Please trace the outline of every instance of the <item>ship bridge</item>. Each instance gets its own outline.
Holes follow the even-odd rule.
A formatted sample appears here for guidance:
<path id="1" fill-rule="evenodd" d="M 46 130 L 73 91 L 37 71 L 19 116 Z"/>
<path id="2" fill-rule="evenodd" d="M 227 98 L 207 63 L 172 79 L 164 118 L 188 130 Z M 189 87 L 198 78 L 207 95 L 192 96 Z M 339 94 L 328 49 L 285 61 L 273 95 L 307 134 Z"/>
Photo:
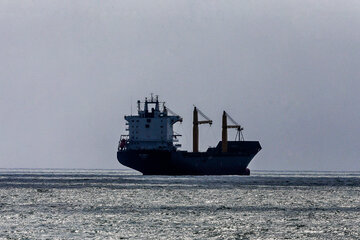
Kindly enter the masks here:
<path id="1" fill-rule="evenodd" d="M 140 150 L 138 149 L 147 150 L 171 150 L 181 145 L 177 144 L 174 147 L 174 142 L 177 141 L 176 136 L 180 136 L 174 134 L 173 125 L 177 122 L 182 122 L 182 118 L 178 115 L 174 114 L 165 106 L 165 102 L 159 102 L 158 97 L 151 95 L 150 99 L 146 98 L 144 102 L 138 101 L 137 103 L 138 115 L 125 116 L 125 120 L 127 121 L 129 135 L 126 148 L 129 150 Z M 169 112 L 173 114 L 169 116 Z"/>

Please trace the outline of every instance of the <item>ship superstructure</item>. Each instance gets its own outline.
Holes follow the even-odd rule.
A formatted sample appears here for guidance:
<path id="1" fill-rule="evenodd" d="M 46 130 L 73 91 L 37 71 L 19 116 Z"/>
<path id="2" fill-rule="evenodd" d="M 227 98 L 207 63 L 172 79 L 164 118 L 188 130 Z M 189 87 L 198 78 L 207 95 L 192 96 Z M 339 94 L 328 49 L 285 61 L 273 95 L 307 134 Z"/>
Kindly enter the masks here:
<path id="1" fill-rule="evenodd" d="M 258 141 L 244 141 L 242 134 L 243 128 L 232 119 L 225 111 L 223 112 L 222 133 L 222 139 L 215 148 L 208 148 L 206 152 L 199 152 L 198 146 L 199 136 L 199 131 L 198 129 L 200 124 L 212 124 L 212 121 L 198 109 L 194 106 L 193 119 L 193 152 L 182 151 L 177 149 L 182 145 L 176 143 L 180 135 L 173 132 L 173 123 L 182 122 L 182 118 L 166 107 L 164 102 L 159 102 L 158 97 L 151 95 L 150 99 L 146 98 L 144 102 L 138 101 L 137 104 L 138 115 L 125 116 L 126 123 L 129 134 L 125 135 L 121 135 L 117 155 L 118 160 L 121 164 L 139 171 L 144 174 L 171 175 L 247 175 L 251 172 L 246 168 L 256 153 L 262 149 Z M 238 132 L 239 141 L 228 141 L 227 136 L 227 132 L 228 128 L 236 128 Z M 233 124 L 228 126 L 227 122 L 228 117 Z M 199 120 L 198 115 L 199 114 L 206 120 Z"/>
<path id="2" fill-rule="evenodd" d="M 158 102 L 158 96 L 154 97 L 152 95 L 150 99 L 145 98 L 144 102 L 137 101 L 138 115 L 132 116 L 124 116 L 127 122 L 129 134 L 128 135 L 128 143 L 126 146 L 128 150 L 165 150 L 169 151 L 181 146 L 178 144 L 174 146 L 174 138 L 173 125 L 177 122 L 182 122 L 182 117 L 175 115 L 169 115 L 164 102 Z M 144 108 L 140 108 L 142 104 Z"/>

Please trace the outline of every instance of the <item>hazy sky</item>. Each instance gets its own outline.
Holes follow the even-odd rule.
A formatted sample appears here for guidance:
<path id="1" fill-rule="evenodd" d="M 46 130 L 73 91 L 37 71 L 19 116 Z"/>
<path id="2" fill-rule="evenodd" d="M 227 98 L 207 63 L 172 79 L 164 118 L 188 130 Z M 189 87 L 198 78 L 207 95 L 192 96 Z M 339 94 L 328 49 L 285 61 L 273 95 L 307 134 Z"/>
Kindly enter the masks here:
<path id="1" fill-rule="evenodd" d="M 200 126 L 200 150 L 217 144 L 221 136 L 221 114 L 224 109 L 245 128 L 244 135 L 246 140 L 259 140 L 263 149 L 250 164 L 250 169 L 301 170 L 360 170 L 360 95 L 360 1 L 286 0 L 242 1 L 180 0 L 122 1 L 0 0 L 0 168 L 16 167 L 45 168 L 49 167 L 72 168 L 122 168 L 115 157 L 120 134 L 125 134 L 124 114 L 130 114 L 132 104 L 134 113 L 136 101 L 152 93 L 158 94 L 170 108 L 184 118 L 184 122 L 175 126 L 174 130 L 182 134 L 183 149 L 192 150 L 192 104 L 196 105 L 214 121 L 213 127 Z M 234 138 L 234 132 L 229 131 L 230 138 Z"/>

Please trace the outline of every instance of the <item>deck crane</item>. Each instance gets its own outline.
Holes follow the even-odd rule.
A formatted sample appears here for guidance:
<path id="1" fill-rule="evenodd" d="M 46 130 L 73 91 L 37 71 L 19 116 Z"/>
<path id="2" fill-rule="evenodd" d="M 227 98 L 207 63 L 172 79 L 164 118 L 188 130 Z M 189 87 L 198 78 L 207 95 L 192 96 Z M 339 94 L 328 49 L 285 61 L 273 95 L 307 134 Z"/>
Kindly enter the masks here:
<path id="1" fill-rule="evenodd" d="M 228 144 L 227 131 L 228 128 L 235 128 L 237 129 L 237 133 L 235 139 L 235 141 L 238 135 L 239 142 L 240 141 L 244 141 L 244 138 L 242 132 L 243 129 L 240 124 L 239 124 L 234 120 L 224 111 L 223 113 L 222 120 L 222 152 L 227 152 L 228 148 Z M 227 118 L 231 121 L 233 125 L 228 125 L 227 122 Z"/>
<path id="2" fill-rule="evenodd" d="M 199 125 L 202 124 L 207 124 L 211 125 L 212 124 L 212 120 L 210 120 L 207 116 L 194 106 L 193 117 L 193 152 L 198 152 L 199 150 Z M 198 118 L 198 112 L 203 118 L 207 119 L 205 120 L 199 121 Z"/>

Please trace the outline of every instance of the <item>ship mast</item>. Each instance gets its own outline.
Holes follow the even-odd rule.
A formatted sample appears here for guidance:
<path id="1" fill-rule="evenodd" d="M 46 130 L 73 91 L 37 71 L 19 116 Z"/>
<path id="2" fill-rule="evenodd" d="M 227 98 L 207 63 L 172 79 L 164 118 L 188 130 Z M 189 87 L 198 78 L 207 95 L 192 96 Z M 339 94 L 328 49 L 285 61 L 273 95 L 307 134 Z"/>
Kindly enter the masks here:
<path id="1" fill-rule="evenodd" d="M 204 114 L 198 109 L 194 105 L 193 118 L 193 152 L 199 152 L 199 125 L 202 124 L 212 124 L 212 120 L 211 120 Z M 198 114 L 199 112 L 201 116 L 207 120 L 199 121 L 198 118 Z"/>

